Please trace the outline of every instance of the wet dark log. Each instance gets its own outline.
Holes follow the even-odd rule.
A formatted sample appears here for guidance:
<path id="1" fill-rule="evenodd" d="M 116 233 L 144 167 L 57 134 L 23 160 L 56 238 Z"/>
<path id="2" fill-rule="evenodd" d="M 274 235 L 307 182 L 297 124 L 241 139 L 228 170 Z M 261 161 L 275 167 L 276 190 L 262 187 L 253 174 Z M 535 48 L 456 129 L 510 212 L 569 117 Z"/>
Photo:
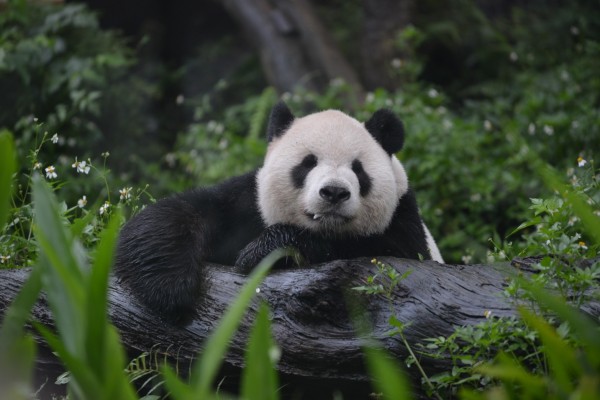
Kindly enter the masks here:
<path id="1" fill-rule="evenodd" d="M 365 278 L 376 273 L 376 267 L 367 259 L 337 261 L 309 269 L 275 271 L 267 277 L 231 345 L 230 352 L 224 360 L 222 389 L 235 390 L 243 363 L 243 354 L 248 333 L 261 299 L 268 303 L 272 311 L 272 332 L 283 353 L 278 366 L 285 395 L 299 394 L 299 398 L 331 398 L 332 391 L 337 390 L 342 393 L 344 399 L 365 398 L 371 391 L 363 366 L 361 346 L 364 342 L 358 338 L 347 312 L 348 301 L 361 304 L 372 324 L 372 335 L 382 342 L 391 355 L 401 362 L 408 356 L 407 350 L 398 337 L 389 337 L 390 326 L 388 322 L 391 315 L 411 325 L 405 330 L 405 337 L 413 347 L 423 339 L 452 333 L 454 326 L 477 324 L 485 319 L 484 313 L 487 309 L 495 316 L 516 316 L 515 308 L 501 295 L 509 275 L 522 270 L 506 265 L 478 265 L 460 266 L 381 257 L 402 274 L 409 269 L 413 271 L 393 292 L 391 301 L 380 295 L 363 295 L 350 289 L 364 284 Z M 130 356 L 135 357 L 142 352 L 155 351 L 165 355 L 183 370 L 202 347 L 203 341 L 215 327 L 228 305 L 235 297 L 247 278 L 221 266 L 211 266 L 211 286 L 205 301 L 198 308 L 198 315 L 189 326 L 177 327 L 167 324 L 143 306 L 115 281 L 111 282 L 109 293 L 110 315 Z M 0 270 L 0 315 L 4 311 L 28 275 L 28 270 Z M 45 343 L 39 340 L 38 368 L 42 375 L 56 376 L 62 369 Z M 53 321 L 43 297 L 33 309 L 33 318 L 52 328 Z M 421 363 L 429 375 L 448 368 L 449 360 L 421 357 Z M 592 302 L 583 309 L 593 315 L 600 315 L 600 305 Z M 407 369 L 418 391 L 420 377 L 416 368 Z"/>

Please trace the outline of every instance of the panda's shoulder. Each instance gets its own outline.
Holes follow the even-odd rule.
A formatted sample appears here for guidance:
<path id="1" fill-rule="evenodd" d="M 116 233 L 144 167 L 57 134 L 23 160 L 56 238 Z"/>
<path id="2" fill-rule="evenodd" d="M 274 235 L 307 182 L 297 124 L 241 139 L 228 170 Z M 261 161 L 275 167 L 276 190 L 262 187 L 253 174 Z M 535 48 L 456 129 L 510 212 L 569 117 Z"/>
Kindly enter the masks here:
<path id="1" fill-rule="evenodd" d="M 242 175 L 232 177 L 214 185 L 196 188 L 186 191 L 177 195 L 178 198 L 200 209 L 208 204 L 223 202 L 227 204 L 234 204 L 240 202 L 244 203 L 248 202 L 253 203 L 256 201 L 256 179 L 257 169 Z"/>

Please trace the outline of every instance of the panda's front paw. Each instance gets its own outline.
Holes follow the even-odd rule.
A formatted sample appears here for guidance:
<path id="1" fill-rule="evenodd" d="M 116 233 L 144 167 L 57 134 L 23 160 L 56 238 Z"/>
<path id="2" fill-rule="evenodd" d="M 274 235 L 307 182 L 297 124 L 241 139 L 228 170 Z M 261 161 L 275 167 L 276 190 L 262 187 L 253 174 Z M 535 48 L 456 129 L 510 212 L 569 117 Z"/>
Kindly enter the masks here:
<path id="1" fill-rule="evenodd" d="M 258 243 L 258 239 L 248 244 L 245 248 L 243 248 L 239 253 L 235 263 L 235 269 L 240 272 L 246 274 L 252 271 L 252 269 L 258 265 L 262 259 L 267 256 L 270 252 L 268 251 Z"/>
<path id="2" fill-rule="evenodd" d="M 276 248 L 270 248 L 262 246 L 255 241 L 246 246 L 239 254 L 235 263 L 235 269 L 240 272 L 246 274 L 250 273 L 260 262 L 272 252 L 276 250 Z M 306 259 L 296 248 L 290 247 L 285 247 L 287 255 L 277 260 L 273 266 L 273 269 L 283 269 L 303 266 L 307 265 Z"/>
<path id="3" fill-rule="evenodd" d="M 287 249 L 289 254 L 276 262 L 273 268 L 290 268 L 290 267 L 307 265 L 309 261 L 305 255 L 298 249 L 298 244 L 307 240 L 302 236 L 302 231 L 298 228 L 293 226 L 282 224 L 275 224 L 265 229 L 258 238 L 248 244 L 239 254 L 236 261 L 235 266 L 237 270 L 244 273 L 248 273 L 261 262 L 264 258 L 277 249 Z"/>

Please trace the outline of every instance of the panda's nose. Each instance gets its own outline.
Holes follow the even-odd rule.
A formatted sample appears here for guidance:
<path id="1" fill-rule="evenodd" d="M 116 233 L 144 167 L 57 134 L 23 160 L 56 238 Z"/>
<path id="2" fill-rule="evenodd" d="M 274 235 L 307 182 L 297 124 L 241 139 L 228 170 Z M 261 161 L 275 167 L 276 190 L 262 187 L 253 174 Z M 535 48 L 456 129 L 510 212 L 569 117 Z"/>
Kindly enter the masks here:
<path id="1" fill-rule="evenodd" d="M 325 186 L 319 190 L 319 194 L 323 199 L 332 204 L 336 204 L 348 200 L 352 194 L 348 190 L 342 187 L 334 186 Z"/>

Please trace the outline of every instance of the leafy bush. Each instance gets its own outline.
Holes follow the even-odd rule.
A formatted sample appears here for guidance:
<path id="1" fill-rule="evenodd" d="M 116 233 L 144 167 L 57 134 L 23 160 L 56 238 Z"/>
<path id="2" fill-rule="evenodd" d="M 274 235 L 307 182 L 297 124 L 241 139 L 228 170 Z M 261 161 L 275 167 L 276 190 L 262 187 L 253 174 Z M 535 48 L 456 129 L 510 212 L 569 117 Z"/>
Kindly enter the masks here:
<path id="1" fill-rule="evenodd" d="M 60 131 L 60 138 L 55 150 L 45 152 L 44 157 L 52 158 L 79 155 L 85 159 L 90 156 L 90 150 L 97 148 L 114 153 L 116 165 L 121 165 L 128 159 L 135 142 L 148 135 L 148 99 L 155 95 L 157 89 L 135 74 L 131 74 L 136 62 L 133 52 L 126 45 L 126 41 L 114 32 L 100 30 L 96 16 L 80 3 L 61 6 L 33 4 L 24 0 L 10 0 L 0 15 L 0 93 L 0 127 L 15 132 L 18 150 L 33 148 L 43 135 L 40 131 L 37 121 L 44 121 L 44 130 L 50 137 Z M 19 154 L 22 165 L 27 154 Z"/>

